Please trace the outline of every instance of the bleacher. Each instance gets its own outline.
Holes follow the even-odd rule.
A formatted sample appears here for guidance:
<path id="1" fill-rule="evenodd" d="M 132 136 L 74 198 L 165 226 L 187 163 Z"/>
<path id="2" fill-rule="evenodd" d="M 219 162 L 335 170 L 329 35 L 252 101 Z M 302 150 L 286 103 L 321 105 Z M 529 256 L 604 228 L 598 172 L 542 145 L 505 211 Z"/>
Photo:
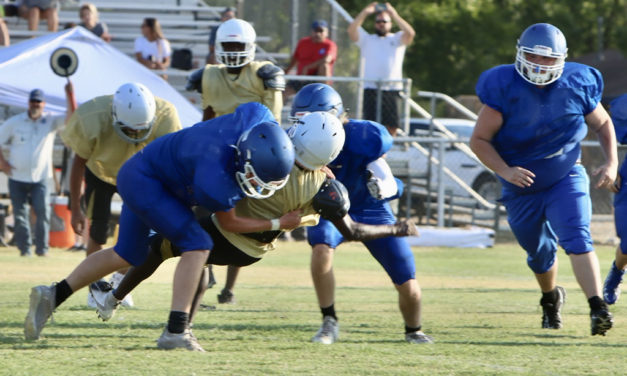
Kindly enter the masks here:
<path id="1" fill-rule="evenodd" d="M 133 58 L 134 39 L 141 35 L 140 27 L 144 18 L 153 17 L 159 20 L 164 34 L 169 41 L 173 49 L 187 48 L 192 51 L 194 67 L 200 67 L 204 65 L 208 50 L 208 40 L 211 27 L 219 24 L 220 14 L 224 7 L 208 6 L 203 1 L 191 0 L 135 0 L 129 2 L 98 0 L 91 1 L 99 10 L 100 20 L 106 23 L 112 36 L 111 45 Z M 28 31 L 27 20 L 16 17 L 5 17 L 8 26 L 12 45 L 30 37 L 48 34 L 46 21 L 41 19 L 38 31 Z M 79 24 L 79 9 L 82 2 L 74 0 L 60 0 L 59 19 L 59 30 L 63 29 L 65 24 L 72 22 Z M 185 92 L 184 88 L 188 71 L 182 71 L 175 69 L 169 69 L 165 72 L 168 76 L 168 81 L 171 85 L 194 103 L 200 104 L 200 96 L 196 93 Z M 257 57 L 263 59 L 285 59 L 284 54 L 268 53 L 263 50 L 263 43 L 270 40 L 268 36 L 258 35 L 257 42 L 260 48 L 257 53 Z M 12 3 L 14 0 L 0 0 L 0 4 Z"/>

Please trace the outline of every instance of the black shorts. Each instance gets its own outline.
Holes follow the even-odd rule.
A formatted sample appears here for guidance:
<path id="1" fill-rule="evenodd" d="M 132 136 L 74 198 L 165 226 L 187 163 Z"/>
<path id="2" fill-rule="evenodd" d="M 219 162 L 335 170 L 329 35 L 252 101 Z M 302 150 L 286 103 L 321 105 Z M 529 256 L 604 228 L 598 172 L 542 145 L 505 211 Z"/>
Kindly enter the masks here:
<path id="1" fill-rule="evenodd" d="M 399 91 L 381 91 L 381 114 L 379 123 L 390 128 L 399 128 L 399 114 L 400 98 Z M 363 119 L 366 120 L 377 121 L 377 89 L 364 89 L 363 106 Z"/>
<path id="2" fill-rule="evenodd" d="M 255 258 L 248 255 L 237 248 L 232 244 L 222 235 L 213 222 L 210 217 L 204 217 L 198 220 L 204 230 L 208 232 L 214 243 L 214 247 L 210 252 L 206 264 L 219 265 L 247 266 L 259 261 L 261 258 Z M 151 239 L 151 252 L 158 252 L 161 256 L 162 260 L 181 255 L 180 249 L 168 241 L 164 241 L 163 236 L 159 234 L 154 234 Z"/>
<path id="3" fill-rule="evenodd" d="M 85 191 L 82 204 L 90 223 L 89 235 L 97 244 L 105 244 L 107 240 L 108 228 L 111 215 L 111 203 L 112 197 L 117 191 L 117 187 L 101 180 L 97 177 L 87 168 L 85 168 Z"/>

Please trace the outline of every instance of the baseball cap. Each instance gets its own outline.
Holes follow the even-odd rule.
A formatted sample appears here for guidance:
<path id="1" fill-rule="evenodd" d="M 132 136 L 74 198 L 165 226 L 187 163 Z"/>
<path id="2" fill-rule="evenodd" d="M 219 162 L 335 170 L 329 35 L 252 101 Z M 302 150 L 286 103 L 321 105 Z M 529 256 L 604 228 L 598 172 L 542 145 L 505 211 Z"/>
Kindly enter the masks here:
<path id="1" fill-rule="evenodd" d="M 29 101 L 34 101 L 43 102 L 44 100 L 44 94 L 42 90 L 40 89 L 35 89 L 31 91 L 29 97 Z"/>
<path id="2" fill-rule="evenodd" d="M 328 25 L 326 21 L 324 20 L 317 20 L 313 22 L 311 27 L 315 30 L 315 29 L 320 28 L 328 28 Z"/>

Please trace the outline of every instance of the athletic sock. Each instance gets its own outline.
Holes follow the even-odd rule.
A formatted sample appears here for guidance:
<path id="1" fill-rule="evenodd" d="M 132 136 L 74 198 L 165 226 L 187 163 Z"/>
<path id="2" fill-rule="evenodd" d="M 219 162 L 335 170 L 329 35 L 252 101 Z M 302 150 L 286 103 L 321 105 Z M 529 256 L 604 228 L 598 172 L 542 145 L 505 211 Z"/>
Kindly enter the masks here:
<path id="1" fill-rule="evenodd" d="M 331 306 L 325 308 L 321 307 L 321 312 L 323 316 L 323 318 L 326 316 L 330 316 L 334 318 L 337 321 L 336 313 L 334 308 L 334 304 L 329 305 Z"/>
<path id="2" fill-rule="evenodd" d="M 188 327 L 189 319 L 189 314 L 185 312 L 179 311 L 171 311 L 169 317 L 167 330 L 171 333 L 182 333 Z"/>
<path id="3" fill-rule="evenodd" d="M 555 288 L 551 291 L 542 293 L 542 297 L 541 302 L 544 303 L 555 303 L 559 298 L 559 294 L 557 288 Z"/>
<path id="4" fill-rule="evenodd" d="M 421 326 L 420 325 L 417 327 L 410 327 L 406 325 L 405 326 L 405 333 L 413 333 L 421 330 Z"/>
<path id="5" fill-rule="evenodd" d="M 605 302 L 598 296 L 594 296 L 587 300 L 592 311 L 597 311 L 603 309 L 607 310 L 607 306 Z"/>
<path id="6" fill-rule="evenodd" d="M 71 288 L 65 279 L 60 282 L 57 283 L 54 288 L 56 289 L 55 294 L 55 308 L 62 304 L 67 298 L 73 294 L 73 292 Z"/>

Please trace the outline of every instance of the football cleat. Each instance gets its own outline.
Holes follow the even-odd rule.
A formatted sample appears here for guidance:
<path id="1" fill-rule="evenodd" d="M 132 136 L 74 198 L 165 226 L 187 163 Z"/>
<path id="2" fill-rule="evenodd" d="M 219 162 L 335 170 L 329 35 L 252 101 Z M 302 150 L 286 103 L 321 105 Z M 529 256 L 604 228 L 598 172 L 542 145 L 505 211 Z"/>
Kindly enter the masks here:
<path id="1" fill-rule="evenodd" d="M 604 301 L 608 304 L 615 304 L 619 297 L 621 292 L 620 287 L 623 277 L 625 273 L 625 270 L 619 270 L 616 266 L 615 262 L 613 262 L 609 272 L 604 283 L 603 292 Z"/>
<path id="2" fill-rule="evenodd" d="M 169 350 L 179 348 L 184 348 L 190 351 L 206 352 L 205 351 L 198 342 L 196 337 L 192 334 L 191 329 L 187 328 L 181 333 L 172 333 L 168 331 L 167 326 L 160 337 L 157 341 L 157 346 L 161 349 Z"/>
<path id="3" fill-rule="evenodd" d="M 234 295 L 231 291 L 225 288 L 223 289 L 222 289 L 220 294 L 217 295 L 217 297 L 218 303 L 223 304 L 235 304 L 235 300 Z"/>
<path id="4" fill-rule="evenodd" d="M 421 331 L 417 331 L 413 332 L 407 333 L 405 335 L 405 339 L 408 343 L 417 344 L 430 344 L 434 343 L 434 341 L 432 337 L 425 334 Z"/>
<path id="5" fill-rule="evenodd" d="M 96 301 L 103 302 L 105 298 L 107 293 L 112 290 L 111 284 L 102 279 L 94 282 L 89 285 L 89 292 L 88 296 L 87 305 L 91 308 L 98 308 Z"/>
<path id="6" fill-rule="evenodd" d="M 327 345 L 331 344 L 335 342 L 339 339 L 339 325 L 336 319 L 330 316 L 324 316 L 322 325 L 314 336 L 312 337 L 311 342 L 324 344 Z"/>
<path id="7" fill-rule="evenodd" d="M 99 319 L 100 317 L 103 321 L 107 321 L 113 317 L 118 306 L 120 305 L 121 301 L 116 298 L 113 294 L 113 289 L 105 294 L 103 300 L 98 300 L 95 296 L 93 297 L 97 307 L 96 308 Z M 98 298 L 103 295 L 98 294 Z"/>
<path id="8" fill-rule="evenodd" d="M 543 310 L 542 323 L 542 328 L 551 329 L 560 329 L 562 326 L 561 309 L 566 299 L 566 294 L 564 288 L 560 286 L 555 286 L 558 294 L 558 299 L 554 302 L 544 302 L 541 298 L 540 304 Z"/>
<path id="9" fill-rule="evenodd" d="M 118 286 L 119 286 L 125 275 L 118 272 L 115 272 L 111 277 L 111 278 L 109 282 L 112 288 L 114 289 Z M 132 296 L 129 292 L 120 302 L 121 306 L 126 307 L 133 307 L 134 305 L 134 301 Z"/>
<path id="10" fill-rule="evenodd" d="M 601 309 L 591 311 L 590 315 L 591 321 L 591 335 L 601 335 L 605 336 L 605 334 L 613 325 L 613 317 L 606 307 Z"/>
<path id="11" fill-rule="evenodd" d="M 56 289 L 55 285 L 48 286 L 40 285 L 41 286 L 36 286 L 31 289 L 29 310 L 26 317 L 24 327 L 25 340 L 36 340 L 40 338 L 40 334 L 43 328 L 55 309 Z"/>

